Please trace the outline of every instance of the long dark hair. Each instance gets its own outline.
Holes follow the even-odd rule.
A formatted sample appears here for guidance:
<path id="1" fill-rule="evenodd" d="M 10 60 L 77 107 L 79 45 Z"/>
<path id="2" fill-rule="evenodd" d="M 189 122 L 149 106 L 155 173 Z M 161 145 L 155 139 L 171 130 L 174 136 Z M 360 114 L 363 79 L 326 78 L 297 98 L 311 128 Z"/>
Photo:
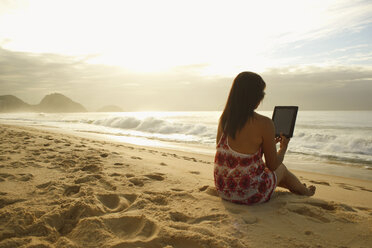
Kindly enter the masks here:
<path id="1" fill-rule="evenodd" d="M 234 80 L 232 85 L 226 105 L 224 110 L 220 118 L 220 125 L 225 133 L 230 136 L 234 139 L 237 132 L 242 129 L 245 124 L 249 119 L 253 118 L 255 108 L 265 95 L 264 91 L 266 84 L 262 78 L 258 74 L 251 72 L 240 72 Z"/>

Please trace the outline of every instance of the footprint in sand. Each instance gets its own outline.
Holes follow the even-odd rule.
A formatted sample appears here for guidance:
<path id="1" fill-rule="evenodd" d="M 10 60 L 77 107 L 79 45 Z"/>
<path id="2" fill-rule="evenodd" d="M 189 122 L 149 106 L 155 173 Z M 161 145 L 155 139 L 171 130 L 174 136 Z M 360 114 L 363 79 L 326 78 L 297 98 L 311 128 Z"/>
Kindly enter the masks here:
<path id="1" fill-rule="evenodd" d="M 39 189 L 41 189 L 46 188 L 53 185 L 56 185 L 56 182 L 52 181 L 48 181 L 48 182 L 37 185 L 35 186 Z"/>
<path id="2" fill-rule="evenodd" d="M 0 173 L 0 182 L 3 181 L 7 180 L 14 181 L 21 181 L 25 182 L 31 180 L 33 177 L 33 175 L 29 173 L 24 174 L 24 173 L 17 174 L 15 175 L 7 173 Z"/>
<path id="3" fill-rule="evenodd" d="M 163 175 L 165 174 L 161 173 L 155 173 L 144 175 L 144 178 L 139 178 L 134 176 L 136 175 L 130 174 L 129 173 L 125 175 L 127 176 L 125 177 L 129 178 L 129 182 L 136 186 L 142 187 L 144 186 L 144 182 L 150 179 L 153 180 L 158 181 L 162 181 L 165 179 Z"/>
<path id="4" fill-rule="evenodd" d="M 213 196 L 218 197 L 218 193 L 216 189 L 215 188 L 215 187 L 210 186 L 206 185 L 201 187 L 200 186 L 199 191 L 204 192 L 209 195 Z"/>
<path id="5" fill-rule="evenodd" d="M 114 191 L 118 188 L 109 181 L 104 178 L 102 178 L 98 181 L 104 186 L 104 188 L 108 190 Z"/>
<path id="6" fill-rule="evenodd" d="M 69 186 L 65 186 L 64 195 L 68 196 L 79 193 L 81 186 L 79 185 L 67 185 Z"/>
<path id="7" fill-rule="evenodd" d="M 106 212 L 109 213 L 120 212 L 125 210 L 129 208 L 137 198 L 137 195 L 133 194 L 98 194 L 96 197 L 102 205 Z"/>
<path id="8" fill-rule="evenodd" d="M 5 207 L 9 205 L 16 204 L 14 203 L 26 201 L 26 199 L 19 199 L 15 198 L 15 200 L 13 197 L 13 199 L 2 197 L 0 197 L 0 209 Z"/>
<path id="9" fill-rule="evenodd" d="M 142 179 L 134 177 L 133 177 L 129 179 L 129 183 L 130 182 L 136 186 L 142 187 L 143 185 L 144 187 L 144 183 Z"/>
<path id="10" fill-rule="evenodd" d="M 328 213 L 332 213 L 335 209 L 341 208 L 344 210 L 351 211 L 350 209 L 348 210 L 347 206 L 337 206 L 336 204 L 321 200 L 317 199 L 306 199 L 308 200 L 303 200 L 296 202 L 294 202 L 287 204 L 286 209 L 287 209 L 292 212 L 308 217 L 312 220 L 319 222 L 326 223 L 330 223 L 333 218 L 331 217 L 333 216 Z"/>
<path id="11" fill-rule="evenodd" d="M 10 159 L 9 157 L 4 156 L 0 156 L 0 161 L 6 161 Z"/>
<path id="12" fill-rule="evenodd" d="M 10 163 L 11 167 L 16 168 L 23 168 L 27 166 L 22 162 L 18 161 L 15 161 Z"/>
<path id="13" fill-rule="evenodd" d="M 182 156 L 183 159 L 189 161 L 197 162 L 197 160 L 195 158 L 191 157 Z"/>
<path id="14" fill-rule="evenodd" d="M 122 239 L 129 240 L 137 240 L 148 241 L 154 239 L 157 235 L 159 231 L 159 227 L 152 221 L 141 215 L 142 216 L 127 216 L 106 218 L 102 219 L 105 224 L 110 230 L 113 233 L 117 236 Z"/>
<path id="15" fill-rule="evenodd" d="M 321 208 L 325 210 L 330 211 L 336 210 L 336 205 L 333 203 L 328 202 L 323 200 L 315 199 L 310 199 L 306 201 L 303 203 L 310 205 Z"/>
<path id="16" fill-rule="evenodd" d="M 357 190 L 352 186 L 344 183 L 337 183 L 339 186 L 340 187 L 347 190 L 353 191 Z"/>
<path id="17" fill-rule="evenodd" d="M 372 192 L 372 190 L 364 188 L 365 187 L 357 186 L 360 190 L 367 191 L 368 192 Z"/>
<path id="18" fill-rule="evenodd" d="M 247 224 L 254 224 L 259 222 L 257 221 L 259 221 L 257 217 L 255 216 L 244 214 L 242 217 L 243 221 Z"/>
<path id="19" fill-rule="evenodd" d="M 98 165 L 94 164 L 90 165 L 87 165 L 81 168 L 82 171 L 86 171 L 94 173 L 102 170 L 102 167 Z"/>
<path id="20" fill-rule="evenodd" d="M 126 163 L 126 164 L 118 162 L 116 163 L 114 163 L 114 168 L 122 168 L 124 166 L 128 167 L 132 165 Z"/>
<path id="21" fill-rule="evenodd" d="M 205 185 L 201 187 L 200 186 L 199 191 L 203 191 L 207 190 L 209 186 L 207 185 Z"/>
<path id="22" fill-rule="evenodd" d="M 175 222 L 181 222 L 191 224 L 197 224 L 206 221 L 219 222 L 222 220 L 227 218 L 229 216 L 225 214 L 215 214 L 198 217 L 195 218 L 193 217 L 188 216 L 180 212 L 170 212 L 170 219 Z"/>
<path id="23" fill-rule="evenodd" d="M 85 150 L 81 149 L 76 148 L 71 151 L 77 152 L 81 152 Z"/>
<path id="24" fill-rule="evenodd" d="M 109 157 L 107 156 L 110 154 L 107 153 L 103 153 L 99 155 L 103 158 Z"/>
<path id="25" fill-rule="evenodd" d="M 27 166 L 29 166 L 37 168 L 41 168 L 44 167 L 39 164 L 32 161 L 28 161 L 26 162 Z"/>
<path id="26" fill-rule="evenodd" d="M 135 215 L 126 215 L 117 217 L 109 216 L 101 218 L 94 217 L 82 219 L 68 236 L 72 240 L 81 247 L 105 247 L 115 239 L 117 243 L 109 247 L 152 247 L 150 242 L 158 236 L 159 231 L 159 227 L 151 220 L 142 215 L 141 216 Z"/>
<path id="27" fill-rule="evenodd" d="M 128 173 L 124 175 L 128 178 L 132 178 L 136 176 L 135 175 L 130 173 Z"/>
<path id="28" fill-rule="evenodd" d="M 320 181 L 310 180 L 309 182 L 316 184 L 324 185 L 329 186 L 331 185 L 329 183 L 324 181 Z"/>
<path id="29" fill-rule="evenodd" d="M 145 191 L 144 193 L 148 195 L 145 198 L 150 201 L 156 205 L 160 205 L 163 206 L 168 205 L 167 195 L 163 194 L 164 193 L 149 191 Z"/>
<path id="30" fill-rule="evenodd" d="M 356 207 L 355 208 L 359 210 L 364 211 L 368 214 L 372 216 L 372 208 L 358 206 Z"/>
<path id="31" fill-rule="evenodd" d="M 61 187 L 58 182 L 53 181 L 49 181 L 49 182 L 44 183 L 36 186 L 37 190 L 36 193 L 40 195 L 45 195 L 47 194 L 55 196 L 56 192 L 59 192 L 56 194 L 60 194 L 60 193 L 65 191 L 66 188 Z M 66 193 L 68 193 L 67 191 Z"/>
<path id="32" fill-rule="evenodd" d="M 197 175 L 200 175 L 200 172 L 198 171 L 189 171 L 189 173 Z"/>
<path id="33" fill-rule="evenodd" d="M 328 218 L 324 217 L 322 213 L 320 211 L 313 209 L 315 208 L 310 208 L 307 206 L 303 206 L 302 204 L 300 205 L 288 205 L 287 208 L 290 211 L 303 216 L 310 217 L 310 219 L 316 221 L 316 222 L 329 223 L 330 221 Z"/>
<path id="34" fill-rule="evenodd" d="M 74 184 L 88 183 L 97 181 L 97 180 L 102 178 L 102 176 L 98 174 L 92 174 L 94 175 L 90 175 L 76 179 L 74 182 L 76 183 Z"/>
<path id="35" fill-rule="evenodd" d="M 97 206 L 93 205 L 89 205 L 85 203 L 81 202 L 77 202 L 70 204 L 66 204 L 55 210 L 43 216 L 39 222 L 43 226 L 39 227 L 45 229 L 49 227 L 54 228 L 61 235 L 66 235 L 75 229 L 76 225 L 86 218 L 95 216 L 99 216 L 105 214 Z"/>
<path id="36" fill-rule="evenodd" d="M 76 167 L 74 166 L 78 163 L 77 162 L 71 159 L 67 159 L 63 160 L 60 164 L 60 166 L 65 168 Z"/>
<path id="37" fill-rule="evenodd" d="M 118 173 L 113 173 L 108 176 L 113 177 L 119 177 L 124 176 L 122 174 Z"/>
<path id="38" fill-rule="evenodd" d="M 338 204 L 338 208 L 340 208 L 345 211 L 353 212 L 357 212 L 354 208 L 345 204 Z"/>
<path id="39" fill-rule="evenodd" d="M 180 159 L 180 157 L 176 154 L 169 154 L 172 156 L 175 158 L 176 158 Z"/>
<path id="40" fill-rule="evenodd" d="M 164 206 L 169 204 L 168 203 L 167 197 L 160 195 L 156 196 L 154 196 L 150 198 L 150 201 L 154 203 L 156 205 L 160 205 Z"/>
<path id="41" fill-rule="evenodd" d="M 17 173 L 18 177 L 17 179 L 20 181 L 24 181 L 25 182 L 31 180 L 33 177 L 33 175 L 29 173 L 25 174 L 18 174 Z"/>
<path id="42" fill-rule="evenodd" d="M 14 175 L 7 173 L 0 173 L 0 183 L 1 181 L 10 180 L 15 180 L 16 177 Z"/>
<path id="43" fill-rule="evenodd" d="M 165 179 L 164 176 L 166 174 L 160 173 L 151 173 L 153 174 L 148 174 L 144 176 L 146 177 L 153 180 L 159 181 L 163 181 Z"/>
<path id="44" fill-rule="evenodd" d="M 49 136 L 45 136 L 42 138 L 49 140 L 53 140 L 53 138 L 52 137 L 48 135 Z"/>
<path id="45" fill-rule="evenodd" d="M 184 190 L 176 188 L 171 188 L 171 190 L 176 192 L 180 192 L 184 191 Z"/>
<path id="46" fill-rule="evenodd" d="M 185 234 L 176 234 L 169 237 L 163 238 L 163 242 L 167 244 L 168 245 L 163 248 L 183 248 L 190 247 L 195 248 L 216 247 L 233 247 L 224 242 L 222 245 L 220 240 L 216 241 L 208 239 L 202 239 L 199 235 L 197 236 L 186 236 L 185 238 Z M 194 227 L 190 229 L 195 233 L 202 234 L 203 234 L 209 237 L 213 237 L 215 234 L 211 232 L 204 228 L 196 228 Z M 236 247 L 240 247 L 242 246 L 238 246 Z"/>

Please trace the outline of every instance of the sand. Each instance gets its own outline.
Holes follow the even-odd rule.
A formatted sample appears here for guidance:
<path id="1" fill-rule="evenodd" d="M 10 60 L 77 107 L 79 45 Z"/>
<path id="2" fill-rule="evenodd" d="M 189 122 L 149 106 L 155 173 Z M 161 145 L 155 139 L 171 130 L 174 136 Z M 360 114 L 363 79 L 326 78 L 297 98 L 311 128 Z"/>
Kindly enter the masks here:
<path id="1" fill-rule="evenodd" d="M 152 247 L 196 248 L 203 247 L 372 247 L 372 181 L 367 181 L 299 171 L 294 172 L 306 183 L 318 186 L 314 197 L 298 196 L 278 187 L 271 202 L 253 206 L 238 205 L 221 200 L 216 194 L 213 179 L 213 157 L 204 155 L 97 140 L 27 127 L 0 125 L 0 247 Z"/>

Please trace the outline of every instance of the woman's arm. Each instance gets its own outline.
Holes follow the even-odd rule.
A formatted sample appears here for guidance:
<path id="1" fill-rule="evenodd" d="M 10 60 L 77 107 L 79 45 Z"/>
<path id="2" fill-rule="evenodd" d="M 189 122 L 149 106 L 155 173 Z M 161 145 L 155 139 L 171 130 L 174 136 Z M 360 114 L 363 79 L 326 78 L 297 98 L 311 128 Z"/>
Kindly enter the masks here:
<path id="1" fill-rule="evenodd" d="M 290 139 L 282 135 L 281 136 L 276 138 L 276 143 L 280 142 L 280 148 L 278 152 L 277 153 L 279 162 L 279 166 L 282 162 L 283 163 L 285 153 L 286 153 L 288 145 Z"/>
<path id="2" fill-rule="evenodd" d="M 267 166 L 271 171 L 275 171 L 283 161 L 285 153 L 287 149 L 287 146 L 289 141 L 286 137 L 282 136 L 278 139 L 275 138 L 275 127 L 271 119 L 267 118 L 263 119 L 262 131 L 263 145 L 262 145 L 265 158 L 265 161 Z M 276 142 L 277 142 L 280 141 L 281 143 L 279 151 L 277 153 L 276 146 Z"/>

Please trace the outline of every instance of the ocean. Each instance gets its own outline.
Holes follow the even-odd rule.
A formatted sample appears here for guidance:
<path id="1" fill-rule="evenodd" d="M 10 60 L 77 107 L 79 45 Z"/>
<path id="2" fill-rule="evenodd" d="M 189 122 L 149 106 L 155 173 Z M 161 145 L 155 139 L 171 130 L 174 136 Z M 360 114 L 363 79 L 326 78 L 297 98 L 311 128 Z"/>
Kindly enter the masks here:
<path id="1" fill-rule="evenodd" d="M 217 111 L 209 111 L 205 112 L 150 112 L 76 113 L 57 114 L 45 113 L 14 113 L 0 114 L 0 123 L 9 123 L 30 126 L 38 126 L 58 128 L 75 132 L 101 136 L 108 140 L 144 145 L 175 149 L 210 154 L 214 153 L 217 125 L 221 112 Z M 294 159 L 318 161 L 324 161 L 342 165 L 349 165 L 366 168 L 371 174 L 372 164 L 372 111 L 299 111 L 295 128 L 294 135 L 289 144 L 287 155 Z M 260 111 L 258 113 L 271 117 L 272 111 Z"/>

